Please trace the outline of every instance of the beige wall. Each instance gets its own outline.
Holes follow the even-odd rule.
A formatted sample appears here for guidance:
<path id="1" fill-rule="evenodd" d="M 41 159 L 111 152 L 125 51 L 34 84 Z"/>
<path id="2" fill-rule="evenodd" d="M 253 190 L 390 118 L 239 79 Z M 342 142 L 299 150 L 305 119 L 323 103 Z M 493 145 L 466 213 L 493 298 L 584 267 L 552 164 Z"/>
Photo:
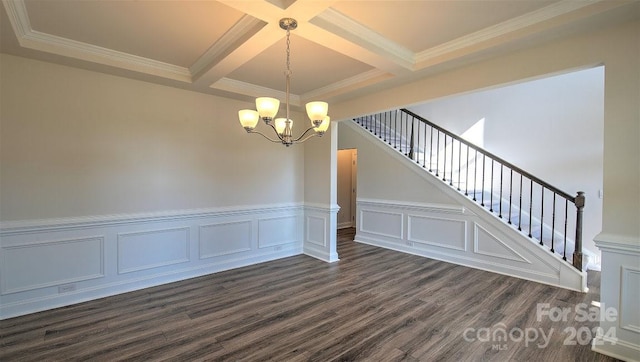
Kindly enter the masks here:
<path id="1" fill-rule="evenodd" d="M 333 105 L 332 112 L 334 119 L 345 119 L 381 110 L 397 108 L 455 94 L 463 93 L 571 70 L 587 68 L 600 64 L 605 64 L 604 166 L 603 234 L 614 236 L 618 239 L 639 242 L 640 236 L 640 128 L 640 22 L 635 21 L 559 39 L 545 44 L 531 47 L 524 50 L 425 78 L 404 86 L 392 87 L 377 93 Z"/>
<path id="2" fill-rule="evenodd" d="M 304 144 L 288 148 L 268 142 L 257 135 L 247 135 L 237 121 L 237 109 L 253 107 L 246 103 L 123 78 L 16 57 L 2 54 L 0 60 L 1 85 L 0 122 L 0 220 L 5 221 L 136 213 L 296 202 L 304 202 Z"/>
<path id="3" fill-rule="evenodd" d="M 338 130 L 338 146 L 342 149 L 350 148 L 357 149 L 358 157 L 357 199 L 371 199 L 395 201 L 402 201 L 414 203 L 453 205 L 458 203 L 447 196 L 417 173 L 409 171 L 406 165 L 395 159 L 379 145 L 375 139 L 366 139 L 347 126 L 341 123 Z"/>
<path id="4" fill-rule="evenodd" d="M 337 153 L 336 140 L 337 134 L 335 129 L 337 125 L 333 122 L 328 131 L 320 138 L 315 137 L 305 143 L 305 164 L 304 173 L 305 181 L 304 198 L 305 202 L 328 207 L 336 204 L 337 196 Z"/>

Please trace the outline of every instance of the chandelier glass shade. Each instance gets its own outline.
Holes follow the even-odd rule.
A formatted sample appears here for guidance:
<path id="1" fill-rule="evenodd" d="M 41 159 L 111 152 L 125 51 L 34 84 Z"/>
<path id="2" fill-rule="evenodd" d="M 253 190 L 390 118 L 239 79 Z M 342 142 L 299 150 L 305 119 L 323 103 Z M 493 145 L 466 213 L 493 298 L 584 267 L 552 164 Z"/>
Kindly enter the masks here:
<path id="1" fill-rule="evenodd" d="M 296 143 L 301 143 L 312 137 L 316 136 L 321 137 L 328 130 L 330 123 L 330 117 L 327 116 L 328 110 L 328 103 L 320 101 L 314 101 L 307 103 L 305 107 L 308 116 L 311 121 L 311 126 L 307 128 L 299 137 L 293 137 L 292 129 L 293 127 L 293 121 L 290 117 L 290 106 L 289 102 L 290 94 L 290 81 L 291 77 L 290 62 L 290 30 L 297 28 L 297 20 L 289 18 L 282 18 L 279 23 L 280 27 L 286 31 L 286 67 L 285 76 L 286 86 L 285 95 L 286 117 L 280 118 L 275 118 L 279 110 L 280 102 L 278 99 L 269 97 L 258 97 L 255 102 L 256 106 L 256 110 L 244 109 L 238 112 L 239 120 L 243 128 L 249 133 L 256 133 L 261 135 L 272 142 L 281 143 L 287 147 Z M 271 127 L 277 138 L 271 138 L 255 129 L 261 118 L 267 126 Z"/>

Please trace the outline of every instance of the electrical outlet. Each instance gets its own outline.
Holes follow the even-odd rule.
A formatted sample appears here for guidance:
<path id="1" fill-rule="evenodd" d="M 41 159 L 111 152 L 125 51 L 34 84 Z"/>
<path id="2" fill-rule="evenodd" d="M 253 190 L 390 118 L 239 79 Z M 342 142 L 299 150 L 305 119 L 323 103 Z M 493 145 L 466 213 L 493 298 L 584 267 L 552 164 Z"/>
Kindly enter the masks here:
<path id="1" fill-rule="evenodd" d="M 413 247 L 414 246 L 414 242 L 410 241 L 407 241 L 407 245 Z"/>
<path id="2" fill-rule="evenodd" d="M 76 285 L 74 284 L 65 284 L 67 285 L 62 285 L 58 286 L 58 294 L 71 292 L 76 290 Z"/>
<path id="3" fill-rule="evenodd" d="M 280 251 L 282 250 L 282 246 L 275 246 L 274 249 L 276 251 Z"/>

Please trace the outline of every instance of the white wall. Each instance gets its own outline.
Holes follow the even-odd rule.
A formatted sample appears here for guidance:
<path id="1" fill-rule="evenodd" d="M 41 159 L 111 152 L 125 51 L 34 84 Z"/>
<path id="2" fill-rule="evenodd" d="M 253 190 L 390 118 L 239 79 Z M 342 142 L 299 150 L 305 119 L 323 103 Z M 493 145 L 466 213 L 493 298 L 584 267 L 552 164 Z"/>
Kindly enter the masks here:
<path id="1" fill-rule="evenodd" d="M 0 55 L 0 118 L 0 319 L 287 256 L 300 254 L 303 248 L 304 194 L 304 144 L 288 148 L 265 141 L 261 136 L 246 134 L 237 120 L 237 110 L 253 106 L 243 102 L 7 55 Z"/>
<path id="2" fill-rule="evenodd" d="M 304 158 L 305 167 L 304 171 L 305 183 L 305 215 L 304 228 L 305 232 L 303 249 L 305 254 L 327 262 L 333 262 L 338 261 L 337 247 L 336 243 L 337 235 L 337 215 L 339 208 L 337 201 L 337 125 L 333 122 L 328 131 L 320 139 L 316 138 L 306 143 Z"/>
<path id="3" fill-rule="evenodd" d="M 340 149 L 352 148 L 358 150 L 358 171 L 357 181 L 358 199 L 372 199 L 410 202 L 448 205 L 456 202 L 449 197 L 443 194 L 439 190 L 424 182 L 424 178 L 417 173 L 408 171 L 407 167 L 397 162 L 386 152 L 377 145 L 365 139 L 351 128 L 346 126 L 341 121 L 338 132 L 338 143 Z"/>
<path id="4" fill-rule="evenodd" d="M 86 71 L 6 55 L 2 55 L 0 174 L 0 190 L 2 205 L 0 220 L 7 221 L 189 209 L 226 206 L 302 202 L 304 193 L 303 172 L 303 147 L 286 149 L 280 145 L 266 142 L 257 135 L 247 135 L 237 120 L 237 110 L 252 106 L 242 102 Z"/>
<path id="5" fill-rule="evenodd" d="M 599 255 L 593 239 L 602 229 L 602 199 L 598 197 L 598 191 L 603 188 L 604 67 L 595 68 L 574 72 L 484 91 L 445 98 L 410 107 L 411 110 L 440 126 L 457 134 L 461 135 L 481 119 L 484 119 L 483 148 L 542 179 L 572 195 L 576 195 L 578 191 L 585 191 L 587 199 L 587 206 L 584 211 L 583 247 Z"/>

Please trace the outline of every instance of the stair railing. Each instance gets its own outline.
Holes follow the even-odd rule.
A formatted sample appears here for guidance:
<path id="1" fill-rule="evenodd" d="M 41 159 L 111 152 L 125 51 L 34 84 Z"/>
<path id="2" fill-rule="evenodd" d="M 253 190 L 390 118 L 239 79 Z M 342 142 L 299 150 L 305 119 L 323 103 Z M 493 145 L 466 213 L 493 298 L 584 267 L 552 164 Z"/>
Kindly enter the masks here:
<path id="1" fill-rule="evenodd" d="M 580 191 L 573 196 L 478 146 L 438 126 L 406 109 L 399 109 L 357 118 L 353 120 L 433 174 L 475 201 L 499 218 L 538 241 L 540 245 L 549 247 L 551 253 L 559 253 L 566 262 L 568 253 L 567 248 L 569 243 L 573 242 L 572 265 L 579 270 L 583 270 L 582 239 L 583 211 L 585 203 L 585 193 Z M 575 230 L 575 237 L 572 241 L 568 237 L 568 230 Z M 576 207 L 573 216 L 569 214 L 570 203 Z M 560 246 L 563 250 L 556 250 L 556 246 Z"/>

